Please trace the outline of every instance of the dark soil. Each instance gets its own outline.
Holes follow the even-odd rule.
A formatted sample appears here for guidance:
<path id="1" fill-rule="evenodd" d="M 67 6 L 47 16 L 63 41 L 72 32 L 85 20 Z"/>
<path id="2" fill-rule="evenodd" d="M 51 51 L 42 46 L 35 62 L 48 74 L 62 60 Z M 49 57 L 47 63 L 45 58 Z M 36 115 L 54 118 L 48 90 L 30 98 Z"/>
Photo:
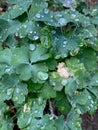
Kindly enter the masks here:
<path id="1" fill-rule="evenodd" d="M 94 115 L 90 115 L 87 113 L 81 116 L 83 121 L 82 124 L 82 130 L 98 130 L 98 109 Z"/>

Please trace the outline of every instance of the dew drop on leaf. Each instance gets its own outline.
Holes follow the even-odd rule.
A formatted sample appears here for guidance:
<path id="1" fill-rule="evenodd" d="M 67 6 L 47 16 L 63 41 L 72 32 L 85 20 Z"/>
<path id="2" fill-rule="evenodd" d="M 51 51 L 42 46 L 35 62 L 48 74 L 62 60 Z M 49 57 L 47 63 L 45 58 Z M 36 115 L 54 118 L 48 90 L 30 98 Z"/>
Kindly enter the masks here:
<path id="1" fill-rule="evenodd" d="M 40 14 L 36 14 L 36 18 L 40 18 L 42 16 Z"/>
<path id="2" fill-rule="evenodd" d="M 20 91 L 20 89 L 18 88 L 16 88 L 16 93 L 19 93 Z"/>
<path id="3" fill-rule="evenodd" d="M 98 83 L 98 80 L 96 80 L 96 83 Z"/>
<path id="4" fill-rule="evenodd" d="M 34 44 L 31 44 L 30 43 L 29 48 L 31 51 L 35 50 L 35 45 Z"/>
<path id="5" fill-rule="evenodd" d="M 32 34 L 34 32 L 32 30 L 28 33 Z"/>
<path id="6" fill-rule="evenodd" d="M 21 6 L 19 9 L 20 10 L 22 10 Z"/>
<path id="7" fill-rule="evenodd" d="M 0 36 L 0 39 L 2 39 L 2 36 Z"/>
<path id="8" fill-rule="evenodd" d="M 11 68 L 6 68 L 5 70 L 5 74 L 6 73 L 10 72 Z"/>
<path id="9" fill-rule="evenodd" d="M 27 28 L 27 25 L 23 25 L 24 28 Z"/>
<path id="10" fill-rule="evenodd" d="M 18 33 L 16 31 L 15 36 L 18 36 Z"/>
<path id="11" fill-rule="evenodd" d="M 11 95 L 12 93 L 12 89 L 8 89 L 7 91 L 7 95 Z"/>
<path id="12" fill-rule="evenodd" d="M 61 26 L 66 25 L 66 21 L 65 18 L 60 18 L 58 22 Z"/>
<path id="13" fill-rule="evenodd" d="M 39 79 L 42 80 L 47 80 L 48 78 L 48 74 L 44 72 L 39 71 L 38 74 L 37 74 Z"/>
<path id="14" fill-rule="evenodd" d="M 36 40 L 40 37 L 37 36 L 33 36 L 33 39 Z"/>
<path id="15" fill-rule="evenodd" d="M 49 9 L 45 9 L 44 12 L 46 14 L 50 13 L 49 12 Z"/>

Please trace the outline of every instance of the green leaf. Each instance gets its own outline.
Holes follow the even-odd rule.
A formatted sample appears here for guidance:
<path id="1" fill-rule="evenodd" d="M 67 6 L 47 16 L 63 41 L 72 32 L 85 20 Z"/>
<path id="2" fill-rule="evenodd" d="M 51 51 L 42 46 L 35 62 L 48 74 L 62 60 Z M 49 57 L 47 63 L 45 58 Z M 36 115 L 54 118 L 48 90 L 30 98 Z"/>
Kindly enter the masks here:
<path id="1" fill-rule="evenodd" d="M 47 80 L 48 76 L 48 72 L 47 74 L 48 70 L 47 66 L 43 63 L 38 63 L 33 65 L 32 66 L 32 81 L 35 83 L 39 82 L 40 83 L 46 82 L 44 81 Z M 42 75 L 39 75 L 40 74 Z"/>
<path id="2" fill-rule="evenodd" d="M 12 124 L 14 123 L 10 122 L 9 125 L 6 120 L 2 120 L 2 122 L 0 122 L 0 130 L 13 130 L 14 125 Z"/>
<path id="3" fill-rule="evenodd" d="M 18 83 L 20 84 L 17 84 L 15 88 L 14 87 L 13 98 L 12 96 L 13 101 L 17 103 L 17 104 L 21 104 L 25 101 L 25 97 L 28 93 L 27 85 L 22 83 Z"/>
<path id="4" fill-rule="evenodd" d="M 49 53 L 48 55 L 47 49 L 43 48 L 43 47 L 39 45 L 37 46 L 36 47 L 34 51 L 33 49 L 30 53 L 30 59 L 31 63 L 35 63 L 36 62 L 45 60 L 49 58 Z"/>
<path id="5" fill-rule="evenodd" d="M 78 130 L 76 129 L 81 130 L 82 130 L 81 125 L 82 121 L 81 118 L 80 118 L 78 113 L 77 113 L 72 109 L 68 115 L 67 119 L 66 124 L 68 128 L 69 129 L 74 130 Z"/>
<path id="6" fill-rule="evenodd" d="M 21 0 L 20 1 L 16 1 L 18 2 L 16 3 L 11 7 L 10 7 L 8 11 L 1 16 L 1 18 L 10 19 L 14 19 L 21 15 L 25 12 L 26 12 L 30 5 L 32 1 L 32 0 L 27 1 L 25 0 L 26 1 Z"/>
<path id="7" fill-rule="evenodd" d="M 48 78 L 48 74 L 44 72 L 39 71 L 37 75 L 40 80 L 47 80 Z"/>
<path id="8" fill-rule="evenodd" d="M 86 48 L 80 51 L 82 52 L 79 54 L 79 58 L 82 63 L 83 63 L 85 67 L 88 71 L 92 71 L 92 72 L 96 70 L 97 68 L 97 56 L 95 52 L 96 51 L 91 50 L 93 49 L 87 48 L 86 50 Z"/>
<path id="9" fill-rule="evenodd" d="M 40 14 L 43 10 L 44 9 L 48 6 L 46 2 L 44 0 L 40 1 L 40 0 L 35 1 L 37 0 L 33 0 L 33 3 L 32 1 L 31 7 L 28 14 L 29 20 L 34 20 L 34 16 L 37 15 L 35 16 L 39 16 L 39 12 Z"/>
<path id="10" fill-rule="evenodd" d="M 82 45 L 80 44 L 81 42 L 80 38 L 73 36 L 75 37 L 67 37 L 65 38 L 58 30 L 56 34 L 53 34 L 52 41 L 53 42 L 52 46 L 53 46 L 51 50 L 53 54 L 54 55 L 55 55 L 56 60 L 58 56 L 62 58 L 64 58 L 68 56 L 69 52 L 70 52 L 72 56 L 77 55 L 79 52 L 79 47 Z"/>
<path id="11" fill-rule="evenodd" d="M 27 21 L 23 23 L 22 23 L 20 27 L 18 28 L 17 29 L 15 35 L 21 37 L 19 38 L 23 38 L 27 36 L 28 36 L 29 39 L 34 40 L 38 40 L 40 35 L 40 27 L 39 23 L 32 21 Z"/>
<path id="12" fill-rule="evenodd" d="M 20 79 L 27 81 L 25 80 L 29 80 L 32 76 L 31 73 L 32 69 L 31 65 L 29 63 L 25 64 L 26 63 L 19 65 L 18 65 L 16 69 L 16 73 L 21 75 L 20 76 L 19 75 Z"/>
<path id="13" fill-rule="evenodd" d="M 51 47 L 51 41 L 52 43 L 51 38 L 51 32 L 49 28 L 47 27 L 45 27 L 41 29 L 41 39 L 40 37 L 41 44 L 44 48 L 48 48 L 47 49 Z"/>
<path id="14" fill-rule="evenodd" d="M 15 33 L 17 30 L 17 28 L 21 27 L 20 26 L 20 22 L 16 20 L 5 20 L 1 19 L 0 21 L 1 21 L 0 25 L 1 23 L 0 27 L 1 25 L 0 30 L 0 34 L 1 32 L 0 37 L 0 41 L 5 41 L 8 36 Z M 3 22 L 4 22 L 4 23 L 3 24 Z"/>
<path id="15" fill-rule="evenodd" d="M 56 92 L 53 88 L 52 86 L 51 86 L 47 83 L 45 83 L 44 86 L 41 91 L 41 96 L 46 99 L 55 98 L 56 96 Z"/>
<path id="16" fill-rule="evenodd" d="M 73 96 L 75 92 L 78 88 L 78 86 L 75 80 L 70 80 L 69 78 L 68 82 L 65 87 L 65 91 L 66 95 Z"/>
<path id="17" fill-rule="evenodd" d="M 19 82 L 19 81 L 18 77 L 14 74 L 10 75 L 9 77 L 9 75 L 5 75 L 2 80 L 1 82 L 0 89 L 2 92 L 0 92 L 0 102 L 2 102 L 7 99 L 7 100 L 11 99 L 17 104 L 21 104 L 25 101 L 25 97 L 28 93 L 27 85 L 23 83 Z"/>
<path id="18" fill-rule="evenodd" d="M 70 112 L 71 106 L 72 105 L 70 105 L 68 100 L 64 92 L 62 90 L 61 92 L 57 92 L 57 95 L 55 99 L 56 101 L 56 106 L 62 114 L 68 114 L 69 110 Z"/>
<path id="19" fill-rule="evenodd" d="M 52 72 L 50 76 L 50 85 L 53 86 L 54 90 L 57 91 L 61 91 L 62 90 L 64 85 L 63 84 L 63 78 L 59 76 L 57 72 Z"/>
<path id="20" fill-rule="evenodd" d="M 4 64 L 9 65 L 11 64 L 11 59 L 12 53 L 10 49 L 6 49 L 1 51 L 0 52 L 0 64 Z"/>
<path id="21" fill-rule="evenodd" d="M 23 105 L 25 106 L 22 107 L 20 115 L 18 117 L 18 124 L 20 128 L 24 128 L 28 126 L 29 128 L 29 124 L 31 126 L 32 124 L 33 127 L 32 128 L 36 126 L 38 124 L 33 124 L 35 123 L 31 121 L 34 119 L 35 121 L 35 117 L 37 119 L 37 118 L 41 118 L 43 115 L 43 111 L 45 106 L 45 102 L 40 96 L 39 98 L 32 101 L 31 100 L 27 103 Z M 39 122 L 41 121 L 38 121 L 39 119 L 37 121 Z"/>
<path id="22" fill-rule="evenodd" d="M 28 63 L 29 61 L 28 47 L 24 46 L 23 46 L 19 48 L 13 48 L 11 49 L 12 53 L 12 59 L 11 63 L 14 67 L 15 66 L 25 63 Z"/>

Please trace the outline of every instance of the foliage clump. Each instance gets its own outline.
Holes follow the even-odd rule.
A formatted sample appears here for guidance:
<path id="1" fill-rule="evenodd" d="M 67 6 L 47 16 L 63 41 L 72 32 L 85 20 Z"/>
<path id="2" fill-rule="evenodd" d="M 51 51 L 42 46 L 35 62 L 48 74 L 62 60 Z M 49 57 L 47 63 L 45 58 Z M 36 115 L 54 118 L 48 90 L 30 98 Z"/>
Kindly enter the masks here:
<path id="1" fill-rule="evenodd" d="M 6 2 L 8 8 L 3 13 L 1 9 L 0 16 L 0 130 L 12 130 L 16 127 L 21 130 L 82 130 L 81 125 L 82 121 L 80 115 L 87 112 L 94 113 L 98 106 L 98 12 L 98 5 L 90 6 L 81 0 L 80 1 L 70 0 L 66 1 L 62 0 L 8 0 Z M 65 113 L 67 116 L 66 120 L 64 117 Z"/>

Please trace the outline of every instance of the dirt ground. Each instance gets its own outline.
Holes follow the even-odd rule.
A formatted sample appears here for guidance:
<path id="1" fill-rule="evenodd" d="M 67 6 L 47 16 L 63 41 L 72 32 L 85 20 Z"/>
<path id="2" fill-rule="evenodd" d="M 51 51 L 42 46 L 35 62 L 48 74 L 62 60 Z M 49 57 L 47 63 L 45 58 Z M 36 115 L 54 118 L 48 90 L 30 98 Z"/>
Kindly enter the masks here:
<path id="1" fill-rule="evenodd" d="M 94 115 L 85 114 L 81 116 L 83 121 L 82 124 L 82 130 L 98 130 L 98 109 Z"/>

